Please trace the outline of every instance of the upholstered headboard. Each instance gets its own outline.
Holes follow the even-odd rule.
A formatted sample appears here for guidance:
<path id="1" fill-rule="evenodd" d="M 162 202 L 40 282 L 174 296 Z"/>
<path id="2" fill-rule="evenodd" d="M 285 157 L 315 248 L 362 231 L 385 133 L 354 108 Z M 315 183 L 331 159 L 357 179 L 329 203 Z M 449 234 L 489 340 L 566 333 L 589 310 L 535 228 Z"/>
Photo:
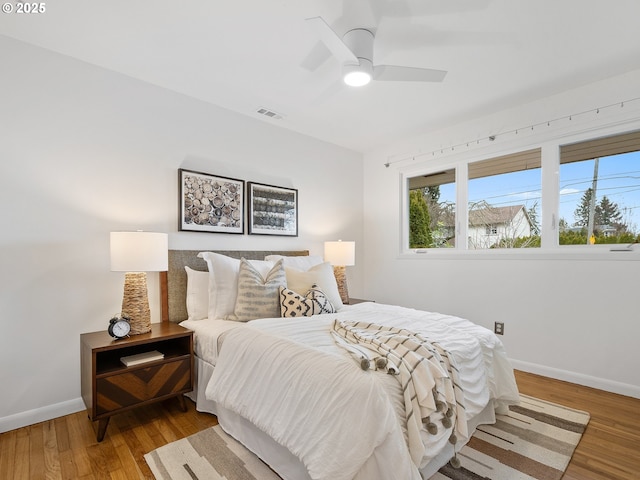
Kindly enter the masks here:
<path id="1" fill-rule="evenodd" d="M 184 267 L 188 266 L 194 270 L 207 271 L 207 263 L 196 255 L 202 250 L 169 250 L 168 263 L 168 271 L 160 273 L 161 303 L 161 322 L 179 322 L 187 319 L 186 302 L 186 292 L 187 276 Z M 233 258 L 245 258 L 249 260 L 262 260 L 268 255 L 301 256 L 309 256 L 309 250 L 299 251 L 215 251 Z"/>

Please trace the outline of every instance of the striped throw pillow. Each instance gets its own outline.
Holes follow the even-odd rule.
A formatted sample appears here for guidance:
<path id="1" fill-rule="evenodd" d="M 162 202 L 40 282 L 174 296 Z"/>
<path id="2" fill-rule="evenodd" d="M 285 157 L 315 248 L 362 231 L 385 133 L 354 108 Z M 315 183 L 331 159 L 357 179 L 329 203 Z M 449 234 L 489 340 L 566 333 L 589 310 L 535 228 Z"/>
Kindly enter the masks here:
<path id="1" fill-rule="evenodd" d="M 242 258 L 238 278 L 238 293 L 234 313 L 226 319 L 238 321 L 246 321 L 259 318 L 268 318 L 279 317 L 279 288 L 286 285 L 286 276 L 282 260 L 278 261 L 264 278 L 257 269 L 248 261 Z"/>

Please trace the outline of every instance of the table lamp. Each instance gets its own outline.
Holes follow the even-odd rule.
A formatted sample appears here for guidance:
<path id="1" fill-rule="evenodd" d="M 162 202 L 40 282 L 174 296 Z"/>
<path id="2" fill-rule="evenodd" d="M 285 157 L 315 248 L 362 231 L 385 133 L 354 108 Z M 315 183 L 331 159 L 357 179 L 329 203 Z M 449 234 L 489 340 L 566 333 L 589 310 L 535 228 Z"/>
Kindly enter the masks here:
<path id="1" fill-rule="evenodd" d="M 351 241 L 328 241 L 324 243 L 324 259 L 332 264 L 342 302 L 345 304 L 349 304 L 349 298 L 346 275 L 346 266 L 351 266 L 355 265 L 355 242 Z"/>
<path id="2" fill-rule="evenodd" d="M 151 331 L 151 321 L 147 290 L 146 272 L 155 271 L 166 271 L 168 267 L 168 234 L 160 233 L 136 231 L 137 232 L 110 232 L 110 249 L 111 271 L 125 272 L 124 292 L 122 304 L 122 316 L 129 317 L 132 335 L 145 333 Z"/>

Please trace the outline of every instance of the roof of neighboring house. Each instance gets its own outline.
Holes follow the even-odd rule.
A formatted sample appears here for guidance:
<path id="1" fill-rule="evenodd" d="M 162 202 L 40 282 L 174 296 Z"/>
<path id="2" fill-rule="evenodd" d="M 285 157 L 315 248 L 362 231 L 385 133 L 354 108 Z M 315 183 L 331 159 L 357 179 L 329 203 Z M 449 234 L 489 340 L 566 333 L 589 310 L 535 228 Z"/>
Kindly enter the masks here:
<path id="1" fill-rule="evenodd" d="M 469 211 L 469 221 L 470 225 L 476 226 L 492 224 L 505 224 L 511 222 L 522 209 L 528 221 L 530 221 L 523 205 L 514 205 L 516 206 L 494 207 L 490 207 Z"/>
<path id="2" fill-rule="evenodd" d="M 524 205 L 514 205 L 516 206 L 496 207 L 492 207 L 492 206 L 476 209 L 469 212 L 469 223 L 473 226 L 480 226 L 496 224 L 505 224 L 511 222 L 522 209 L 525 217 L 531 226 L 533 225 L 525 208 Z M 446 223 L 443 227 L 454 228 L 455 225 Z"/>

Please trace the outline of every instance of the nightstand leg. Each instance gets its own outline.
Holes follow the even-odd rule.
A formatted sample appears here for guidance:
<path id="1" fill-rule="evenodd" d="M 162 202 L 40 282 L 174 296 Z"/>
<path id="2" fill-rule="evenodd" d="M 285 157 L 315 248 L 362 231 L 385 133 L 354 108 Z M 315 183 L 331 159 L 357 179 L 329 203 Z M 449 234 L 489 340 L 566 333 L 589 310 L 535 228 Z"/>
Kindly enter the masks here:
<path id="1" fill-rule="evenodd" d="M 183 396 L 182 394 L 177 396 L 178 401 L 180 409 L 182 412 L 186 412 L 187 410 L 186 401 L 185 403 L 184 394 Z"/>
<path id="2" fill-rule="evenodd" d="M 97 441 L 100 442 L 102 441 L 105 435 L 107 427 L 109 423 L 110 417 L 105 417 L 107 418 L 100 419 L 99 422 L 97 436 Z"/>

